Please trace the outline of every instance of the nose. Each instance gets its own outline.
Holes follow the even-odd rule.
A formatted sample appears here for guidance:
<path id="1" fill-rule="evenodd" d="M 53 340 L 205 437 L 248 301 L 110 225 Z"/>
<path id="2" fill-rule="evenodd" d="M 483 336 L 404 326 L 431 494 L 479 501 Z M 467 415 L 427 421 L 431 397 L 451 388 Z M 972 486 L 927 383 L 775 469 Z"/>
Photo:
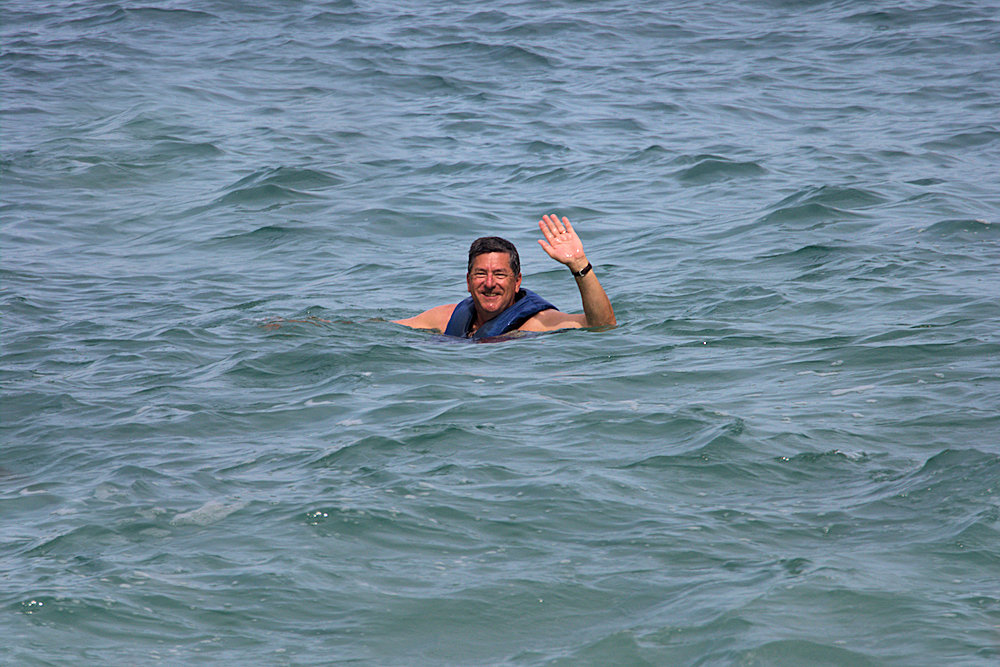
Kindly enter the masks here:
<path id="1" fill-rule="evenodd" d="M 485 287 L 491 287 L 496 284 L 496 280 L 492 272 L 487 272 L 485 280 Z"/>

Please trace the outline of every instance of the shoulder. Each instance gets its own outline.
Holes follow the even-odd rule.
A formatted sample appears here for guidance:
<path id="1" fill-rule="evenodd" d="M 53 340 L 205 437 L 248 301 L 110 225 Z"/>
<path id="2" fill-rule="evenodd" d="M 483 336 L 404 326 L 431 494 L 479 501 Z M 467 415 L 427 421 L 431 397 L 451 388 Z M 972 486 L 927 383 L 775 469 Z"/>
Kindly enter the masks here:
<path id="1" fill-rule="evenodd" d="M 413 317 L 394 321 L 395 323 L 414 328 L 421 329 L 436 330 L 442 333 L 446 328 L 448 323 L 457 304 L 447 304 L 433 308 Z"/>
<path id="2" fill-rule="evenodd" d="M 526 331 L 540 332 L 571 328 L 580 328 L 586 326 L 586 316 L 583 314 L 568 314 L 555 309 L 549 309 L 540 312 L 534 315 L 522 324 L 519 330 Z"/>

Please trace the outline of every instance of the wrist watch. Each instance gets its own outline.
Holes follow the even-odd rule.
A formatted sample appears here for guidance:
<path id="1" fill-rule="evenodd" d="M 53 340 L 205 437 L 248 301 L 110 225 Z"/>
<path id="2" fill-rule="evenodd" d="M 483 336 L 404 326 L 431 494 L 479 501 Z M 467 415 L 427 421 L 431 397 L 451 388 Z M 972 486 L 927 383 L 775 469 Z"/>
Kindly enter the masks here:
<path id="1" fill-rule="evenodd" d="M 589 261 L 588 264 L 584 268 L 579 271 L 571 271 L 572 275 L 577 278 L 580 278 L 584 276 L 593 269 L 592 265 Z"/>

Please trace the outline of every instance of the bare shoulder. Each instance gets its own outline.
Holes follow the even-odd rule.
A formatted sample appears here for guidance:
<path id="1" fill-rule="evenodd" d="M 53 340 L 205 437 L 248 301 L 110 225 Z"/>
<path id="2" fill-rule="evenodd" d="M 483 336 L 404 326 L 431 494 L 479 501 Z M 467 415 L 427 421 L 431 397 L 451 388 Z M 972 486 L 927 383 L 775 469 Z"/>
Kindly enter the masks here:
<path id="1" fill-rule="evenodd" d="M 527 331 L 540 332 L 571 328 L 580 328 L 586 326 L 586 315 L 582 314 L 569 314 L 553 309 L 549 309 L 536 314 L 526 321 L 518 330 Z"/>
<path id="2" fill-rule="evenodd" d="M 448 323 L 457 304 L 447 304 L 427 310 L 413 317 L 393 321 L 395 323 L 414 328 L 420 329 L 435 330 L 441 332 L 445 331 Z"/>

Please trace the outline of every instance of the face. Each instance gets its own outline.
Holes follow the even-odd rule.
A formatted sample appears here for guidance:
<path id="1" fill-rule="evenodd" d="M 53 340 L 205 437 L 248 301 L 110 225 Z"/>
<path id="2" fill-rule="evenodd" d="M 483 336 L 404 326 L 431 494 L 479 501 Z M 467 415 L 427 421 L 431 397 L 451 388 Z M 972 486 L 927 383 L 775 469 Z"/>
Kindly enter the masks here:
<path id="1" fill-rule="evenodd" d="M 515 275 L 511 269 L 509 254 L 504 252 L 483 253 L 475 257 L 471 269 L 467 275 L 468 289 L 480 314 L 488 320 L 503 311 L 513 303 L 521 283 L 521 275 Z"/>

